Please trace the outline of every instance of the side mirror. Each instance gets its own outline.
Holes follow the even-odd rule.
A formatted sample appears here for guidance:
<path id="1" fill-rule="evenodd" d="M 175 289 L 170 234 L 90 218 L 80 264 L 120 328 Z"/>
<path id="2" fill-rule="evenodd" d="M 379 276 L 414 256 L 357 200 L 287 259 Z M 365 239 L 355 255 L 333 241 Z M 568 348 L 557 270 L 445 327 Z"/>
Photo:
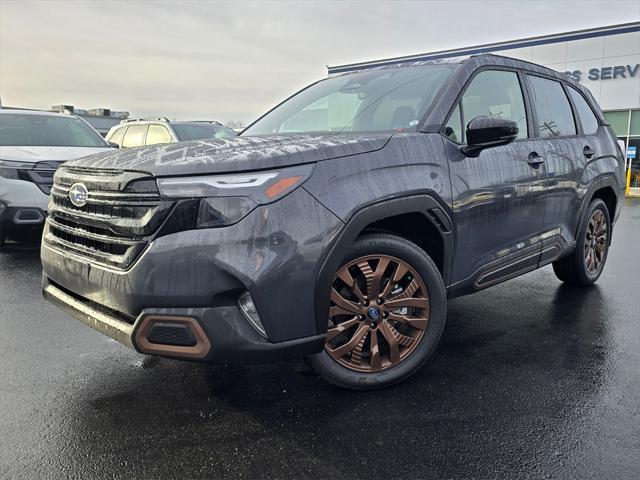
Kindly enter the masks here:
<path id="1" fill-rule="evenodd" d="M 120 148 L 120 145 L 114 142 L 107 142 L 110 147 L 115 148 Z"/>
<path id="2" fill-rule="evenodd" d="M 519 130 L 516 122 L 512 120 L 498 117 L 488 116 L 479 116 L 474 118 L 468 123 L 466 131 L 467 146 L 462 148 L 462 152 L 466 155 L 472 157 L 477 157 L 481 151 L 485 149 L 508 144 L 516 139 Z"/>

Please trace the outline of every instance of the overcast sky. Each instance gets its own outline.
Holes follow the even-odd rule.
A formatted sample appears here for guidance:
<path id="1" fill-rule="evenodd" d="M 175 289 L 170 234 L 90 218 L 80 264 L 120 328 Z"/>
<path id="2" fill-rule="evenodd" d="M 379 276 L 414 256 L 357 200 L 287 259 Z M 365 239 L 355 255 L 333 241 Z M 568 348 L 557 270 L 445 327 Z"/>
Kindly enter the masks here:
<path id="1" fill-rule="evenodd" d="M 309 2 L 119 1 L 40 1 L 0 0 L 0 95 L 4 105 L 44 108 L 57 104 L 71 104 L 82 108 L 105 107 L 138 115 L 163 115 L 179 119 L 251 120 L 300 87 L 326 75 L 326 66 L 506 40 L 640 20 L 640 1 L 539 1 L 363 1 Z"/>

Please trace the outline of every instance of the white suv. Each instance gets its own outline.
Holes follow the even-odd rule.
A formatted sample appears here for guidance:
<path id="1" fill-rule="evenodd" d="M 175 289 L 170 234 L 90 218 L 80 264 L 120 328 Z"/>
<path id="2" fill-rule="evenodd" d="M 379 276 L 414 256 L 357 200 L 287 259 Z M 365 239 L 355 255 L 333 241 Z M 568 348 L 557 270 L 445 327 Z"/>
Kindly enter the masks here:
<path id="1" fill-rule="evenodd" d="M 58 166 L 66 161 L 75 159 L 112 148 L 87 122 L 73 115 L 33 110 L 7 109 L 0 109 L 0 248 L 7 237 L 19 240 L 38 239 L 47 213 L 49 195 L 53 181 L 53 175 Z"/>
<path id="2" fill-rule="evenodd" d="M 130 119 L 124 120 L 118 125 L 112 127 L 106 137 L 107 141 L 123 148 L 127 148 L 184 141 L 200 140 L 216 138 L 221 139 L 234 137 L 238 135 L 232 130 L 215 121 L 171 121 L 162 117 L 153 120 L 145 119 Z"/>

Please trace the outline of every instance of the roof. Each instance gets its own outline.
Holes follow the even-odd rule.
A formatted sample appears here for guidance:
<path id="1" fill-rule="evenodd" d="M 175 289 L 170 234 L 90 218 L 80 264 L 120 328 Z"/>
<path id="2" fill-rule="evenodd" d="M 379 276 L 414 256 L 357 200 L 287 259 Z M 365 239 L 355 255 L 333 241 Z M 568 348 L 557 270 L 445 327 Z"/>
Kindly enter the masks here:
<path id="1" fill-rule="evenodd" d="M 427 65 L 459 65 L 464 66 L 471 71 L 478 67 L 487 65 L 494 66 L 502 66 L 523 69 L 560 79 L 579 85 L 578 82 L 572 81 L 570 77 L 563 75 L 557 71 L 539 64 L 506 56 L 489 53 L 485 53 L 463 58 L 458 57 L 449 59 L 400 62 L 357 68 L 359 69 L 336 74 L 336 76 L 347 75 L 360 72 L 365 72 L 390 69 L 405 68 Z"/>
<path id="2" fill-rule="evenodd" d="M 460 48 L 436 51 L 421 54 L 354 63 L 327 67 L 329 75 L 389 65 L 448 59 L 455 57 L 460 57 L 540 45 L 551 44 L 597 37 L 616 35 L 640 31 L 640 21 L 628 23 L 580 30 L 574 31 L 493 43 Z"/>
<path id="3" fill-rule="evenodd" d="M 68 114 L 62 114 L 57 112 L 53 112 L 41 110 L 25 109 L 9 107 L 2 107 L 0 110 L 0 114 L 5 113 L 21 114 L 32 115 L 59 116 L 63 116 L 68 117 Z"/>

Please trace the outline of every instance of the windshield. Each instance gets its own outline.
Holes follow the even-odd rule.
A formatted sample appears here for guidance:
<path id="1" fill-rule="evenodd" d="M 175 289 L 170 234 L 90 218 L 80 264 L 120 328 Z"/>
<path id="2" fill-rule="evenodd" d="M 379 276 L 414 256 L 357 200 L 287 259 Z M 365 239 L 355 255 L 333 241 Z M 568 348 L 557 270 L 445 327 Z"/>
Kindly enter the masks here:
<path id="1" fill-rule="evenodd" d="M 81 119 L 71 116 L 3 113 L 0 116 L 0 146 L 55 146 L 78 147 L 107 147 L 108 145 L 97 132 L 90 127 Z"/>
<path id="2" fill-rule="evenodd" d="M 245 131 L 242 135 L 264 135 L 280 133 L 304 133 L 398 131 L 414 131 L 439 90 L 457 65 L 447 65 L 427 65 L 369 71 L 326 79 L 314 84 L 292 97 L 258 120 Z"/>
<path id="3" fill-rule="evenodd" d="M 222 139 L 234 137 L 237 135 L 234 131 L 226 127 L 206 122 L 200 123 L 193 123 L 171 124 L 180 141 L 200 140 L 216 138 L 217 139 Z"/>

